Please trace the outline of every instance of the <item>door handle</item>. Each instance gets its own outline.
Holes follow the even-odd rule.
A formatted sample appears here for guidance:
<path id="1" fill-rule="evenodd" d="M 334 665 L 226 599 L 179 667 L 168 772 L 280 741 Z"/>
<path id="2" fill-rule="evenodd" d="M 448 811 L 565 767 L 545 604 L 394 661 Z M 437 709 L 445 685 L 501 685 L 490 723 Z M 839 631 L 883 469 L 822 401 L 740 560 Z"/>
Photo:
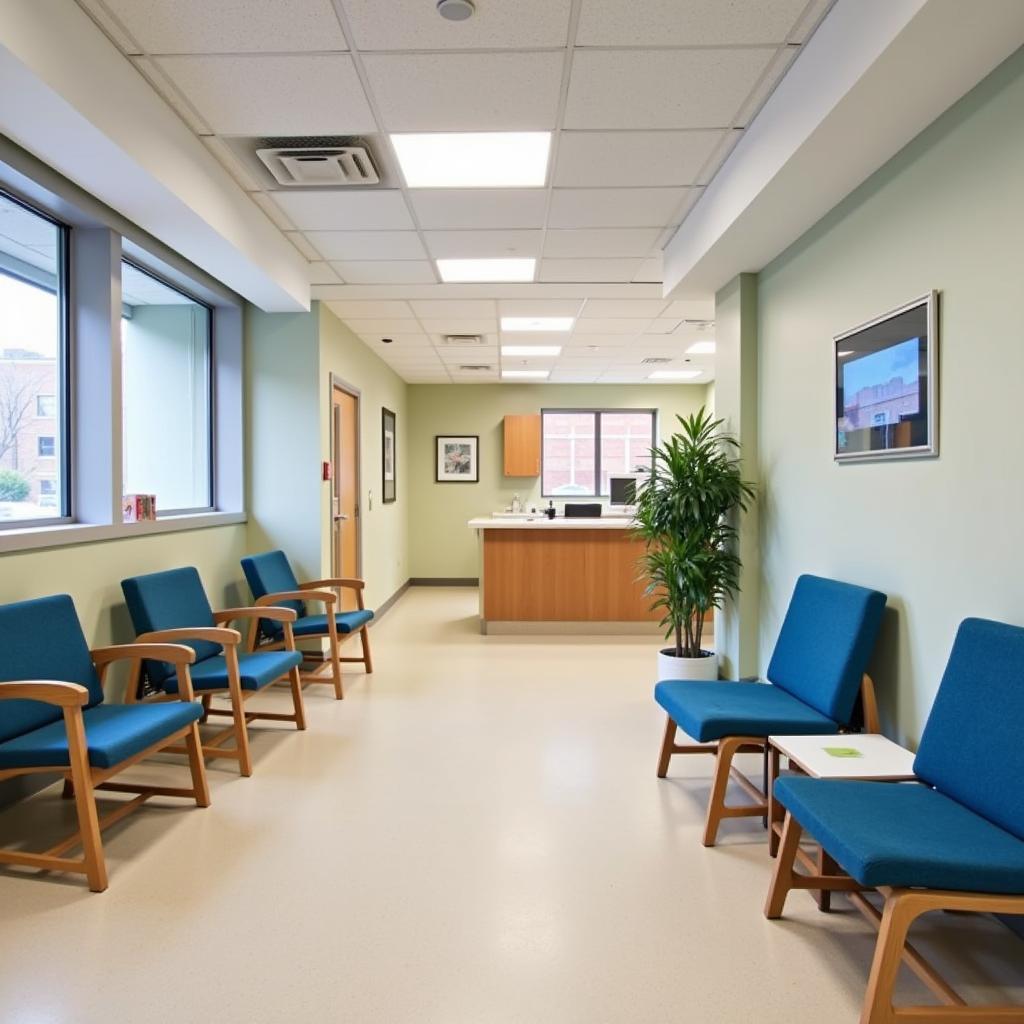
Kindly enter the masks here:
<path id="1" fill-rule="evenodd" d="M 336 513 L 333 517 L 335 521 L 346 521 L 350 518 L 347 514 L 341 513 Z"/>

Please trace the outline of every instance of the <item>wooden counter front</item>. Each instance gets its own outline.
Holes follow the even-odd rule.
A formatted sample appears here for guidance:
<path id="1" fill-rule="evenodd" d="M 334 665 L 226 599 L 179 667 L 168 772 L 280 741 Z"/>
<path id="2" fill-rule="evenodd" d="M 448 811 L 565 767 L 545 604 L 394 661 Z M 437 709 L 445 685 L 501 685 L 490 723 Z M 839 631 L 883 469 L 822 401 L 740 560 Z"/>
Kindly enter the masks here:
<path id="1" fill-rule="evenodd" d="M 659 620 L 660 614 L 649 610 L 650 599 L 644 595 L 644 583 L 639 580 L 638 561 L 645 547 L 625 529 L 513 529 L 483 529 L 483 617 L 486 621 L 535 622 L 650 622 Z"/>

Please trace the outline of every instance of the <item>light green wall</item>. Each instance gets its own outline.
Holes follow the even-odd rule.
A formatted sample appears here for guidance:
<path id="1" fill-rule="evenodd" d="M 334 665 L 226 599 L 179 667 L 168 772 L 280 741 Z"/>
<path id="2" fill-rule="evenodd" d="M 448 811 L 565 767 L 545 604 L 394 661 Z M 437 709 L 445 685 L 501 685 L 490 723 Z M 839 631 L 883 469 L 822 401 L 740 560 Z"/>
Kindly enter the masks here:
<path id="1" fill-rule="evenodd" d="M 367 582 L 365 598 L 371 607 L 381 605 L 409 579 L 409 461 L 403 454 L 408 450 L 409 422 L 407 398 L 409 386 L 362 342 L 353 332 L 323 304 L 314 302 L 314 313 L 319 315 L 320 415 L 319 429 L 322 459 L 329 458 L 331 414 L 330 378 L 333 374 L 360 392 L 360 436 L 361 458 L 360 502 L 362 525 L 362 574 Z M 386 407 L 396 414 L 397 477 L 395 502 L 384 505 L 382 490 L 382 409 Z M 331 575 L 330 552 L 330 488 L 326 484 L 321 487 L 320 517 L 321 569 L 324 576 Z"/>
<path id="2" fill-rule="evenodd" d="M 1021 510 L 1024 506 L 1020 405 L 1024 366 L 1020 291 L 1024 272 L 1024 133 L 1024 51 L 1018 52 L 762 273 L 759 286 L 760 440 L 762 475 L 762 669 L 765 665 L 797 574 L 816 571 L 887 591 L 891 610 L 874 667 L 889 728 L 897 737 L 916 741 L 935 694 L 957 625 L 965 616 L 978 615 L 1024 624 L 1024 575 L 1020 572 Z M 832 336 L 932 289 L 941 291 L 940 456 L 936 459 L 838 466 L 832 461 Z"/>
<path id="3" fill-rule="evenodd" d="M 428 385 L 409 386 L 410 430 L 404 460 L 410 467 L 410 522 L 411 578 L 473 578 L 479 575 L 476 535 L 465 526 L 469 519 L 508 507 L 515 493 L 530 504 L 547 505 L 547 499 L 541 500 L 539 478 L 506 478 L 503 474 L 503 417 L 507 414 L 537 413 L 543 408 L 659 408 L 659 431 L 664 437 L 673 432 L 676 414 L 686 415 L 697 410 L 705 402 L 706 386 L 504 384 Z M 472 433 L 480 436 L 480 482 L 476 484 L 439 484 L 435 482 L 435 435 Z"/>

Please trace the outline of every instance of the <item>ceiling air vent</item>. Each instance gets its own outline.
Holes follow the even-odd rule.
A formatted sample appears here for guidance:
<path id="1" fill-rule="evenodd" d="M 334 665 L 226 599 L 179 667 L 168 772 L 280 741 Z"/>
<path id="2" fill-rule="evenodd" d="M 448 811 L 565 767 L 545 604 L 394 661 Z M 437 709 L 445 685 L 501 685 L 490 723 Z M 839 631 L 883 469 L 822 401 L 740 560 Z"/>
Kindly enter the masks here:
<path id="1" fill-rule="evenodd" d="M 381 179 L 366 147 L 352 146 L 303 146 L 260 148 L 255 153 L 282 187 L 343 187 L 377 185 Z"/>
<path id="2" fill-rule="evenodd" d="M 481 346 L 486 343 L 484 338 L 480 335 L 444 335 L 442 342 L 443 345 L 453 347 L 466 347 Z"/>
<path id="3" fill-rule="evenodd" d="M 491 372 L 494 368 L 488 364 L 462 364 L 458 366 L 458 370 L 462 372 L 475 373 L 482 373 Z"/>
<path id="4" fill-rule="evenodd" d="M 641 360 L 641 363 L 647 365 L 664 364 L 673 361 L 668 357 L 647 357 Z"/>

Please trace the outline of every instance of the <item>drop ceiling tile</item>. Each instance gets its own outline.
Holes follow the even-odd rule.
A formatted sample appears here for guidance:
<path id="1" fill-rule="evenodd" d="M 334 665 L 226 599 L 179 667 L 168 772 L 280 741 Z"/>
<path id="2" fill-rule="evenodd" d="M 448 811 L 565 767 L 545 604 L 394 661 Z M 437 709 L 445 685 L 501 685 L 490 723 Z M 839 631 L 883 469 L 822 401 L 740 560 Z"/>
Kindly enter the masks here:
<path id="1" fill-rule="evenodd" d="M 571 349 L 592 348 L 604 349 L 609 348 L 617 349 L 628 345 L 630 341 L 629 337 L 621 334 L 600 334 L 583 331 L 579 329 L 568 338 L 566 353 Z"/>
<path id="2" fill-rule="evenodd" d="M 645 259 L 638 269 L 632 280 L 636 283 L 659 283 L 663 281 L 663 257 L 659 254 Z"/>
<path id="3" fill-rule="evenodd" d="M 408 194 L 420 224 L 425 229 L 448 229 L 543 228 L 548 194 L 544 189 L 462 189 L 456 190 L 410 190 Z"/>
<path id="4" fill-rule="evenodd" d="M 653 320 L 645 331 L 645 335 L 664 336 L 672 334 L 680 325 L 682 321 L 678 318 L 658 318 Z"/>
<path id="5" fill-rule="evenodd" d="M 139 54 L 143 52 L 143 48 L 139 42 L 130 35 L 125 26 L 112 16 L 104 7 L 102 0 L 79 0 L 79 3 L 125 54 Z"/>
<path id="6" fill-rule="evenodd" d="M 517 0 L 513 3 L 502 2 L 478 4 L 476 14 L 465 22 L 454 23 L 445 20 L 437 14 L 434 3 L 420 0 L 343 0 L 343 6 L 349 18 L 356 46 L 361 50 L 398 50 L 521 49 L 566 46 L 571 0 Z"/>
<path id="7" fill-rule="evenodd" d="M 593 383 L 597 382 L 600 376 L 600 370 L 596 369 L 590 371 L 584 370 L 574 370 L 555 368 L 548 379 L 552 383 L 562 383 L 585 384 Z"/>
<path id="8" fill-rule="evenodd" d="M 576 40 L 578 46 L 705 46 L 766 43 L 780 43 L 786 40 L 806 5 L 806 0 L 665 0 L 646 0 L 638 4 L 623 3 L 619 0 L 584 0 Z"/>
<path id="9" fill-rule="evenodd" d="M 743 136 L 743 130 L 729 129 L 723 133 L 719 144 L 714 151 L 711 157 L 698 176 L 698 181 L 701 186 L 707 185 L 718 171 L 733 149 Z"/>
<path id="10" fill-rule="evenodd" d="M 456 53 L 395 55 L 365 54 L 364 65 L 387 131 L 483 131 L 548 130 L 555 127 L 561 83 L 563 56 L 560 52 L 535 52 L 531 53 L 485 54 Z"/>
<path id="11" fill-rule="evenodd" d="M 618 368 L 606 370 L 601 375 L 597 383 L 647 383 L 649 374 L 654 368 Z"/>
<path id="12" fill-rule="evenodd" d="M 584 189 L 554 189 L 548 224 L 549 228 L 629 227 L 660 227 L 677 222 L 679 211 L 688 193 L 686 188 L 588 188 Z"/>
<path id="13" fill-rule="evenodd" d="M 790 37 L 792 41 L 801 42 L 806 41 L 835 2 L 835 0 L 812 0 L 802 16 L 794 27 Z"/>
<path id="14" fill-rule="evenodd" d="M 501 316 L 525 316 L 530 317 L 553 316 L 577 316 L 583 304 L 583 299 L 500 299 L 498 303 L 499 312 Z"/>
<path id="15" fill-rule="evenodd" d="M 255 192 L 263 190 L 264 185 L 236 155 L 234 151 L 219 137 L 211 135 L 202 135 L 201 140 L 204 144 L 240 186 L 248 192 Z"/>
<path id="16" fill-rule="evenodd" d="M 424 237 L 431 255 L 436 258 L 487 258 L 510 257 L 539 257 L 542 239 L 542 230 L 528 230 L 506 229 L 502 230 L 426 231 Z"/>
<path id="17" fill-rule="evenodd" d="M 432 284 L 438 282 L 432 265 L 429 261 L 402 260 L 369 260 L 365 261 L 353 260 L 332 260 L 331 264 L 347 284 Z"/>
<path id="18" fill-rule="evenodd" d="M 389 230 L 414 229 L 414 224 L 399 190 L 375 190 L 332 192 L 273 192 L 274 200 L 300 230 Z"/>
<path id="19" fill-rule="evenodd" d="M 566 128 L 604 128 L 708 128 L 729 126 L 775 52 L 772 48 L 691 50 L 684 54 L 671 50 L 578 50 L 575 55 L 564 122 Z"/>
<path id="20" fill-rule="evenodd" d="M 715 313 L 715 303 L 713 299 L 694 299 L 692 300 L 676 300 L 670 303 L 663 312 L 663 316 L 683 319 L 709 321 L 714 321 Z"/>
<path id="21" fill-rule="evenodd" d="M 446 335 L 481 335 L 496 334 L 498 329 L 497 319 L 493 317 L 484 317 L 466 318 L 460 317 L 426 318 L 421 317 L 419 321 L 424 331 L 429 334 L 440 337 Z"/>
<path id="22" fill-rule="evenodd" d="M 273 136 L 374 133 L 376 124 L 350 57 L 344 53 L 323 55 L 247 56 L 174 56 L 157 58 L 157 62 L 215 132 L 225 134 Z"/>
<path id="23" fill-rule="evenodd" d="M 381 334 L 359 334 L 360 338 L 375 350 L 380 349 L 380 353 L 390 359 L 399 359 L 409 361 L 420 361 L 430 358 L 437 358 L 428 335 L 422 334 Z M 390 339 L 389 343 L 382 342 L 385 337 Z"/>
<path id="24" fill-rule="evenodd" d="M 303 255 L 310 261 L 320 261 L 324 258 L 302 233 L 295 231 L 285 231 L 286 236 L 299 251 Z M 278 214 L 283 217 L 283 214 Z"/>
<path id="25" fill-rule="evenodd" d="M 595 334 L 637 336 L 643 333 L 646 328 L 651 322 L 651 318 L 621 318 L 608 317 L 581 319 L 578 323 L 578 331 Z"/>
<path id="26" fill-rule="evenodd" d="M 710 156 L 721 135 L 721 130 L 698 130 L 694 131 L 630 132 L 599 131 L 589 132 L 563 132 L 560 137 L 554 183 L 556 187 L 646 187 L 691 185 L 695 181 L 700 170 Z"/>
<path id="27" fill-rule="evenodd" d="M 658 239 L 659 230 L 654 228 L 594 228 L 590 229 L 560 229 L 547 231 L 544 244 L 544 256 L 550 258 L 645 257 Z"/>
<path id="28" fill-rule="evenodd" d="M 208 136 L 213 134 L 213 130 L 210 126 L 155 61 L 144 57 L 132 57 L 132 62 L 136 69 L 152 87 L 193 132 L 200 136 Z"/>
<path id="29" fill-rule="evenodd" d="M 414 319 L 413 313 L 408 303 L 402 300 L 332 300 L 326 304 L 340 317 L 345 320 L 374 318 L 378 319 L 385 318 L 392 320 Z"/>
<path id="30" fill-rule="evenodd" d="M 568 342 L 569 334 L 565 332 L 516 332 L 500 331 L 500 339 L 502 344 L 511 345 L 528 345 L 532 346 L 547 345 L 556 345 L 564 348 Z"/>
<path id="31" fill-rule="evenodd" d="M 746 127 L 763 105 L 796 58 L 800 48 L 785 46 L 779 49 L 766 71 L 738 112 L 736 119 L 738 125 Z"/>
<path id="32" fill-rule="evenodd" d="M 417 234 L 411 231 L 307 231 L 306 238 L 327 260 L 413 260 L 426 258 L 426 254 Z"/>
<path id="33" fill-rule="evenodd" d="M 665 307 L 666 299 L 588 299 L 583 309 L 577 330 L 583 332 L 587 330 L 589 320 L 601 317 L 633 317 L 650 319 L 657 316 Z M 603 333 L 598 331 L 590 331 L 587 333 Z"/>
<path id="34" fill-rule="evenodd" d="M 105 0 L 106 5 L 149 53 L 226 53 L 266 51 L 287 52 L 342 50 L 348 49 L 340 25 L 329 0 L 305 0 L 299 3 L 276 0 L 177 0 Z"/>
<path id="35" fill-rule="evenodd" d="M 463 363 L 472 363 L 497 362 L 499 357 L 498 347 L 493 345 L 468 347 L 454 346 L 438 349 L 437 352 L 443 363 L 450 367 L 454 364 Z"/>
<path id="36" fill-rule="evenodd" d="M 337 273 L 325 262 L 311 262 L 309 265 L 309 278 L 311 284 L 337 284 L 342 282 Z"/>
<path id="37" fill-rule="evenodd" d="M 355 318 L 351 316 L 343 316 L 344 320 L 353 331 L 361 337 L 407 335 L 421 334 L 420 326 L 415 319 L 390 318 Z"/>
<path id="38" fill-rule="evenodd" d="M 269 196 L 261 192 L 252 192 L 250 197 L 263 211 L 276 227 L 288 233 L 293 232 L 295 227 Z"/>
<path id="39" fill-rule="evenodd" d="M 540 264 L 538 279 L 543 282 L 586 283 L 599 283 L 630 282 L 642 261 L 638 259 L 587 259 L 543 259 Z"/>
<path id="40" fill-rule="evenodd" d="M 409 304 L 414 314 L 418 317 L 429 319 L 454 318 L 487 318 L 488 322 L 492 321 L 496 314 L 496 302 L 490 299 L 478 300 L 466 300 L 450 299 L 448 300 L 413 300 Z"/>
<path id="41" fill-rule="evenodd" d="M 575 367 L 582 365 L 609 365 L 619 354 L 629 350 L 623 347 L 599 346 L 584 346 L 586 347 L 566 348 L 558 359 L 559 365 Z"/>

